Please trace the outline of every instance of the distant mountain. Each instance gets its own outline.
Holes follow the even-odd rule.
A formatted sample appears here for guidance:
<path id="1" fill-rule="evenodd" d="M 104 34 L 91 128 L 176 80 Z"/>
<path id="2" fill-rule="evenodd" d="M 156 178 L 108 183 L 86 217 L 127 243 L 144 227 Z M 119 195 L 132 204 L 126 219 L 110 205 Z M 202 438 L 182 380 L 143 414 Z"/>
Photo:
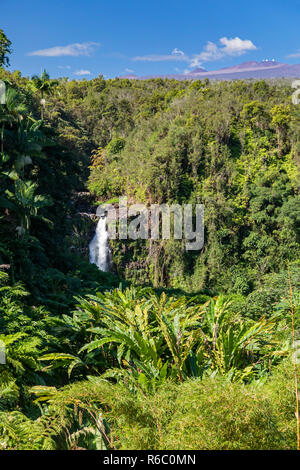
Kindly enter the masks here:
<path id="1" fill-rule="evenodd" d="M 153 78 L 167 78 L 180 80 L 199 79 L 204 79 L 206 78 L 219 80 L 248 79 L 252 78 L 255 79 L 280 78 L 300 78 L 300 64 L 293 65 L 277 62 L 273 60 L 265 60 L 260 62 L 254 61 L 250 61 L 239 64 L 235 66 L 222 68 L 217 70 L 208 71 L 200 67 L 188 73 L 182 74 L 149 75 L 139 77 L 135 75 L 128 75 L 120 78 L 139 79 L 143 80 Z"/>
<path id="2" fill-rule="evenodd" d="M 265 60 L 260 62 L 256 61 L 250 61 L 242 63 L 232 67 L 228 67 L 219 69 L 219 71 L 234 71 L 257 70 L 257 69 L 261 70 L 263 69 L 278 68 L 288 64 L 280 63 L 279 63 L 273 60 Z"/>
<path id="3" fill-rule="evenodd" d="M 197 68 L 190 72 L 190 74 L 194 74 L 199 73 L 207 72 L 207 70 L 201 67 L 200 67 L 198 68 Z"/>
<path id="4" fill-rule="evenodd" d="M 129 75 L 125 75 L 118 78 L 122 78 L 133 79 L 138 79 L 139 77 L 137 75 L 133 74 L 127 74 Z"/>

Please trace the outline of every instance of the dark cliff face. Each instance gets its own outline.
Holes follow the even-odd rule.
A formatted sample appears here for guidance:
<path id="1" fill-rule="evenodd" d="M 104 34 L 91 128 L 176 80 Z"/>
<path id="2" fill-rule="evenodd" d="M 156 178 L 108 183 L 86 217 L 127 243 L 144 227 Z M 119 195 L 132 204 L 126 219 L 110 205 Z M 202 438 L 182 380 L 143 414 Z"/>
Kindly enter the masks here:
<path id="1" fill-rule="evenodd" d="M 96 215 L 96 207 L 92 205 L 93 197 L 89 192 L 78 192 L 73 195 L 72 200 L 74 210 L 71 222 L 72 230 L 69 239 L 70 247 L 72 251 L 84 256 L 87 260 L 89 257 L 89 244 L 95 234 L 96 223 L 98 219 Z"/>

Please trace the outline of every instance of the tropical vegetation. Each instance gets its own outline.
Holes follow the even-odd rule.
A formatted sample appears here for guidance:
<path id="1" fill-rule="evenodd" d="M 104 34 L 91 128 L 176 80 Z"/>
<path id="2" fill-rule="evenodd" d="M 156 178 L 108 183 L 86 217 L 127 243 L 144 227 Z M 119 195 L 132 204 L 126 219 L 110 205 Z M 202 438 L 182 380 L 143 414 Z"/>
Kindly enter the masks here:
<path id="1" fill-rule="evenodd" d="M 0 450 L 47 449 L 296 449 L 299 430 L 299 396 L 294 382 L 299 373 L 296 351 L 300 325 L 299 221 L 300 107 L 291 103 L 292 85 L 286 80 L 213 82 L 199 81 L 105 79 L 101 76 L 90 80 L 51 79 L 46 70 L 39 76 L 23 77 L 19 71 L 7 71 L 12 43 L 0 29 L 0 79 L 5 85 L 5 103 L 0 104 L 0 362 Z M 123 194 L 132 202 L 153 203 L 205 204 L 205 242 L 201 251 L 185 251 L 183 240 L 111 240 L 114 271 L 106 274 L 88 262 L 88 245 L 96 224 L 85 211 L 110 200 L 114 205 Z"/>

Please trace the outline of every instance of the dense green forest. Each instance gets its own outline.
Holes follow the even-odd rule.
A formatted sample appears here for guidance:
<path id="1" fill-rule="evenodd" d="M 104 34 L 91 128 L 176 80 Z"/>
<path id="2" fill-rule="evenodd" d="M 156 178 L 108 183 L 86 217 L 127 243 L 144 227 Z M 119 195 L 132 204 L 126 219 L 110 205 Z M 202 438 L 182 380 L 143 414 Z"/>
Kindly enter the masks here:
<path id="1" fill-rule="evenodd" d="M 286 80 L 209 82 L 162 79 L 138 80 L 97 78 L 89 80 L 51 79 L 45 70 L 40 76 L 23 77 L 19 71 L 8 72 L 11 42 L 0 29 L 0 79 L 5 85 L 5 101 L 0 106 L 0 342 L 5 346 L 6 362 L 0 365 L 0 449 L 297 449 L 295 371 L 292 356 L 293 343 L 299 338 L 300 314 L 300 105 L 291 104 L 292 84 Z M 153 203 L 203 203 L 205 208 L 205 242 L 201 251 L 185 251 L 183 240 L 112 240 L 113 272 L 105 273 L 89 263 L 88 247 L 96 222 L 85 216 L 81 207 L 95 208 L 105 202 L 116 203 L 123 194 L 132 202 Z"/>

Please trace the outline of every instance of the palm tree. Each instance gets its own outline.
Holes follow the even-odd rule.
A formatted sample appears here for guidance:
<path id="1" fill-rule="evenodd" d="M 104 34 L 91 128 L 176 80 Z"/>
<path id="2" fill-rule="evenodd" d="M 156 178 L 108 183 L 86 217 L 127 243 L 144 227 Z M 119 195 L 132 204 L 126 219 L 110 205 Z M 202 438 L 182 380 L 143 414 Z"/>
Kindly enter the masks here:
<path id="1" fill-rule="evenodd" d="M 20 224 L 17 228 L 19 235 L 23 235 L 29 231 L 31 221 L 31 217 L 37 217 L 39 209 L 51 205 L 51 201 L 48 197 L 41 195 L 37 195 L 35 194 L 37 186 L 36 184 L 30 181 L 24 181 L 18 178 L 15 182 L 15 192 L 13 193 L 6 189 L 6 193 L 9 198 L 10 207 L 16 212 L 19 218 Z M 40 217 L 43 221 L 49 222 L 46 218 Z"/>
<path id="2" fill-rule="evenodd" d="M 6 93 L 6 100 L 5 105 L 0 106 L 0 122 L 2 123 L 1 130 L 1 153 L 3 156 L 4 148 L 4 137 L 5 125 L 12 127 L 16 122 L 18 126 L 22 121 L 23 117 L 27 110 L 26 106 L 22 99 L 21 95 L 13 88 L 7 88 Z"/>
<path id="3" fill-rule="evenodd" d="M 53 87 L 57 85 L 59 83 L 55 80 L 51 80 L 49 75 L 46 71 L 45 68 L 44 70 L 40 76 L 36 75 L 32 75 L 32 80 L 36 89 L 37 90 L 41 92 L 41 101 L 40 99 L 41 107 L 41 119 L 45 118 L 44 117 L 44 112 L 46 100 L 45 100 L 44 96 L 50 94 L 52 91 Z"/>
<path id="4" fill-rule="evenodd" d="M 21 122 L 18 127 L 17 131 L 14 135 L 14 153 L 16 153 L 16 157 L 14 159 L 14 169 L 17 175 L 24 177 L 24 170 L 25 166 L 31 164 L 34 157 L 43 158 L 44 156 L 42 150 L 46 140 L 40 129 L 41 121 L 36 122 L 32 120 L 27 120 L 26 123 Z"/>

